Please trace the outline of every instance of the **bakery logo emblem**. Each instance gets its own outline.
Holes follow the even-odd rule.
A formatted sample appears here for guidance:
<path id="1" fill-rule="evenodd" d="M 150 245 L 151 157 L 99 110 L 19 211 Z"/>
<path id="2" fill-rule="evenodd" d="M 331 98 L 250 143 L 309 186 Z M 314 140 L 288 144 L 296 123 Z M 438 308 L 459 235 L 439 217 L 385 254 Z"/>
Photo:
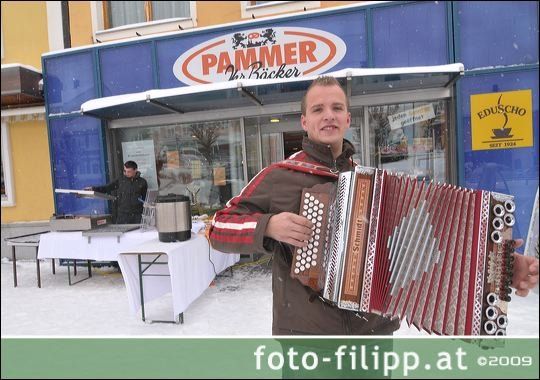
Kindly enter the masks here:
<path id="1" fill-rule="evenodd" d="M 173 72 L 176 78 L 187 85 L 197 85 L 241 79 L 281 79 L 320 74 L 327 71 L 339 63 L 346 54 L 346 46 L 343 40 L 335 35 L 318 29 L 294 27 L 275 27 L 270 28 L 246 30 L 211 39 L 195 46 L 178 57 L 173 66 Z"/>
<path id="2" fill-rule="evenodd" d="M 275 46 L 276 42 L 275 36 L 276 36 L 274 29 L 264 29 L 261 33 L 251 33 L 247 37 L 245 33 L 234 33 L 232 40 L 232 47 L 235 51 L 239 48 L 245 48 L 257 47 L 270 44 Z"/>

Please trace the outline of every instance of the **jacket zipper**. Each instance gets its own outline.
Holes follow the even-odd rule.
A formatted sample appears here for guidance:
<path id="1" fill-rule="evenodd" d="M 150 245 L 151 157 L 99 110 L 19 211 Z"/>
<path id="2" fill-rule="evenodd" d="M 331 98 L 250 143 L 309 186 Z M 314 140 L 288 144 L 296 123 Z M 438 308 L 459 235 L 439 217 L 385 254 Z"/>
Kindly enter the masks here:
<path id="1" fill-rule="evenodd" d="M 331 173 L 335 174 L 339 173 L 339 171 L 337 167 L 337 161 L 335 158 L 333 161 L 333 168 L 330 169 Z"/>

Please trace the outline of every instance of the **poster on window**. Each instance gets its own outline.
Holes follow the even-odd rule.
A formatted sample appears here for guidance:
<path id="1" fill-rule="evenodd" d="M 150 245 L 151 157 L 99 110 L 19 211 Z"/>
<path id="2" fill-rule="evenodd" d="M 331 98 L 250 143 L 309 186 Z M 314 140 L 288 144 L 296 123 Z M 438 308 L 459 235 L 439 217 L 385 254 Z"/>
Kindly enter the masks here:
<path id="1" fill-rule="evenodd" d="M 510 149 L 533 146 L 532 90 L 511 91 L 471 95 L 471 132 L 472 150 Z"/>
<path id="2" fill-rule="evenodd" d="M 156 165 L 154 151 L 154 144 L 153 140 L 141 140 L 143 141 L 123 142 L 122 144 L 123 162 L 131 161 L 137 162 L 138 170 L 143 178 L 147 181 L 149 190 L 157 190 L 158 188 Z"/>

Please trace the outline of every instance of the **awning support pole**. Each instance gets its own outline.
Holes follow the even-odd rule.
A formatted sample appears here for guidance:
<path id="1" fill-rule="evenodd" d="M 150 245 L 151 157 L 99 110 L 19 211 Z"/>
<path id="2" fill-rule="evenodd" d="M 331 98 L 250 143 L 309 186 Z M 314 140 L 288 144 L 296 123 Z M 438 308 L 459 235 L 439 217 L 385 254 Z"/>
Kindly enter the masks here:
<path id="1" fill-rule="evenodd" d="M 259 99 L 251 92 L 246 89 L 240 84 L 238 86 L 238 91 L 242 92 L 242 94 L 246 96 L 255 104 L 261 106 L 263 105 L 263 102 Z"/>
<path id="2" fill-rule="evenodd" d="M 460 77 L 464 75 L 464 72 L 462 71 L 458 72 L 460 73 L 455 73 L 444 86 L 446 88 L 454 84 Z"/>
<path id="3" fill-rule="evenodd" d="M 162 109 L 166 110 L 170 112 L 182 114 L 185 113 L 181 110 L 176 108 L 160 102 L 158 100 L 152 99 L 147 94 L 146 101 L 146 102 L 154 105 Z"/>

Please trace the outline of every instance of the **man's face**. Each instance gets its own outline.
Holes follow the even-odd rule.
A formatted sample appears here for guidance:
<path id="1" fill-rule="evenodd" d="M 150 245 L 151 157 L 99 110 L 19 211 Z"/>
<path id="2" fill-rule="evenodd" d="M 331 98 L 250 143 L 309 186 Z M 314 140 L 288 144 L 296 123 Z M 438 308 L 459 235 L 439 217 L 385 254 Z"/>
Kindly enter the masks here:
<path id="1" fill-rule="evenodd" d="M 129 178 L 133 178 L 137 172 L 136 169 L 128 168 L 124 166 L 123 172 L 126 177 Z"/>
<path id="2" fill-rule="evenodd" d="M 301 120 L 302 127 L 307 133 L 309 138 L 316 142 L 331 145 L 334 151 L 341 151 L 342 142 L 345 134 L 350 125 L 351 118 L 346 106 L 346 98 L 344 93 L 340 87 L 334 85 L 332 86 L 316 86 L 311 88 L 306 97 L 306 108 L 305 115 L 302 115 Z"/>

